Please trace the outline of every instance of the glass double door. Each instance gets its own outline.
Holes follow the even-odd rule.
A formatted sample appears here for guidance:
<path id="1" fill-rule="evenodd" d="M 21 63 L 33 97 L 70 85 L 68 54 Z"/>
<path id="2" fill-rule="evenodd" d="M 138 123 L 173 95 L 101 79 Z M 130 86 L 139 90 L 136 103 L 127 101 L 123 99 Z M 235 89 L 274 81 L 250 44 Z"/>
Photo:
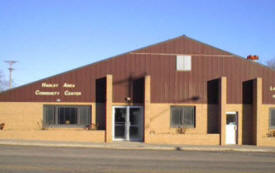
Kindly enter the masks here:
<path id="1" fill-rule="evenodd" d="M 143 125 L 143 107 L 141 106 L 114 106 L 113 109 L 113 140 L 118 141 L 124 140 L 129 141 L 143 141 L 143 136 L 144 132 Z"/>

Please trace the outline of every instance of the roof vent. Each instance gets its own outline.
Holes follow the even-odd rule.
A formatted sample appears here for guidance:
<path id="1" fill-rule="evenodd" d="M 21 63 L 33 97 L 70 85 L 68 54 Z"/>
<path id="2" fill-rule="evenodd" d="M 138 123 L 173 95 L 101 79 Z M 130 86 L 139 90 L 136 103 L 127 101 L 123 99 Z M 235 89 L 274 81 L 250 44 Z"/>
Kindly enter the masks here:
<path id="1" fill-rule="evenodd" d="M 259 58 L 257 55 L 249 55 L 248 54 L 247 59 L 252 61 L 255 62 L 260 59 Z"/>

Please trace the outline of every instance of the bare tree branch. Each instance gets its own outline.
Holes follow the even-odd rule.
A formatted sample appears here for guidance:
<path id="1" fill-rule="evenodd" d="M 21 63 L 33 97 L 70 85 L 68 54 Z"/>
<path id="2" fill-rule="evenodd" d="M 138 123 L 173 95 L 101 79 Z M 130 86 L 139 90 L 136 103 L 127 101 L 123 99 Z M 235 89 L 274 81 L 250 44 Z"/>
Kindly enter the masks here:
<path id="1" fill-rule="evenodd" d="M 267 62 L 267 66 L 275 70 L 275 58 L 272 59 Z"/>
<path id="2" fill-rule="evenodd" d="M 0 92 L 4 91 L 4 90 L 8 89 L 9 83 L 6 79 L 5 81 L 4 75 L 2 71 L 0 71 Z"/>

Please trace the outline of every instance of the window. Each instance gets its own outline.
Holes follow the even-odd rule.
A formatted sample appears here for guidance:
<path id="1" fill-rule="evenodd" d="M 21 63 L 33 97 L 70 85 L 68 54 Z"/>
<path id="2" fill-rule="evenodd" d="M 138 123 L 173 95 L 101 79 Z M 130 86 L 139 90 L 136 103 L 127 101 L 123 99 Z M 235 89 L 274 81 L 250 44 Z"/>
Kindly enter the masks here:
<path id="1" fill-rule="evenodd" d="M 270 111 L 270 118 L 269 122 L 270 120 L 269 124 L 270 124 L 269 128 L 271 129 L 275 129 L 275 108 L 271 108 Z"/>
<path id="2" fill-rule="evenodd" d="M 191 106 L 172 106 L 171 109 L 171 121 L 170 126 L 173 128 L 177 128 L 181 127 L 186 128 L 194 128 L 195 126 L 195 107 Z"/>
<path id="3" fill-rule="evenodd" d="M 191 61 L 191 56 L 187 55 L 178 55 L 176 61 L 177 67 L 177 71 L 191 71 L 192 64 Z"/>
<path id="4" fill-rule="evenodd" d="M 45 105 L 44 108 L 44 117 L 43 122 L 44 126 L 50 127 L 54 126 L 54 127 L 58 126 L 63 127 L 84 127 L 91 124 L 91 107 L 89 106 L 73 106 L 53 105 Z"/>

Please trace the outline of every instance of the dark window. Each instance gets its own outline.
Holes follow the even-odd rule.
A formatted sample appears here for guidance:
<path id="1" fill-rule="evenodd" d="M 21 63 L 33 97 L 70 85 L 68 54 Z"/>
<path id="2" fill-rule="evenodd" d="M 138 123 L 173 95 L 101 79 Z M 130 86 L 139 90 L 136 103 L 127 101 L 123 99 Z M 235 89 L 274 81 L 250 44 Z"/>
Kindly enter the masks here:
<path id="1" fill-rule="evenodd" d="M 275 129 L 275 108 L 271 108 L 270 111 L 270 129 Z"/>
<path id="2" fill-rule="evenodd" d="M 44 124 L 55 124 L 55 110 L 54 106 L 44 106 Z"/>
<path id="3" fill-rule="evenodd" d="M 75 127 L 73 126 L 80 127 L 84 127 L 91 124 L 91 110 L 90 106 L 68 106 L 50 105 L 45 105 L 44 108 L 44 118 L 43 123 L 44 121 L 44 126 L 50 127 L 53 126 L 57 126 L 64 127 L 62 126 L 71 127 Z"/>
<path id="4" fill-rule="evenodd" d="M 59 107 L 58 110 L 58 123 L 61 124 L 77 124 L 77 107 Z"/>
<path id="5" fill-rule="evenodd" d="M 172 106 L 171 109 L 171 121 L 170 126 L 173 128 L 177 128 L 181 127 L 186 128 L 194 128 L 195 126 L 195 107 L 191 106 Z"/>
<path id="6" fill-rule="evenodd" d="M 236 125 L 237 121 L 237 115 L 236 114 L 228 113 L 226 116 L 226 123 L 227 125 L 232 124 Z"/>

